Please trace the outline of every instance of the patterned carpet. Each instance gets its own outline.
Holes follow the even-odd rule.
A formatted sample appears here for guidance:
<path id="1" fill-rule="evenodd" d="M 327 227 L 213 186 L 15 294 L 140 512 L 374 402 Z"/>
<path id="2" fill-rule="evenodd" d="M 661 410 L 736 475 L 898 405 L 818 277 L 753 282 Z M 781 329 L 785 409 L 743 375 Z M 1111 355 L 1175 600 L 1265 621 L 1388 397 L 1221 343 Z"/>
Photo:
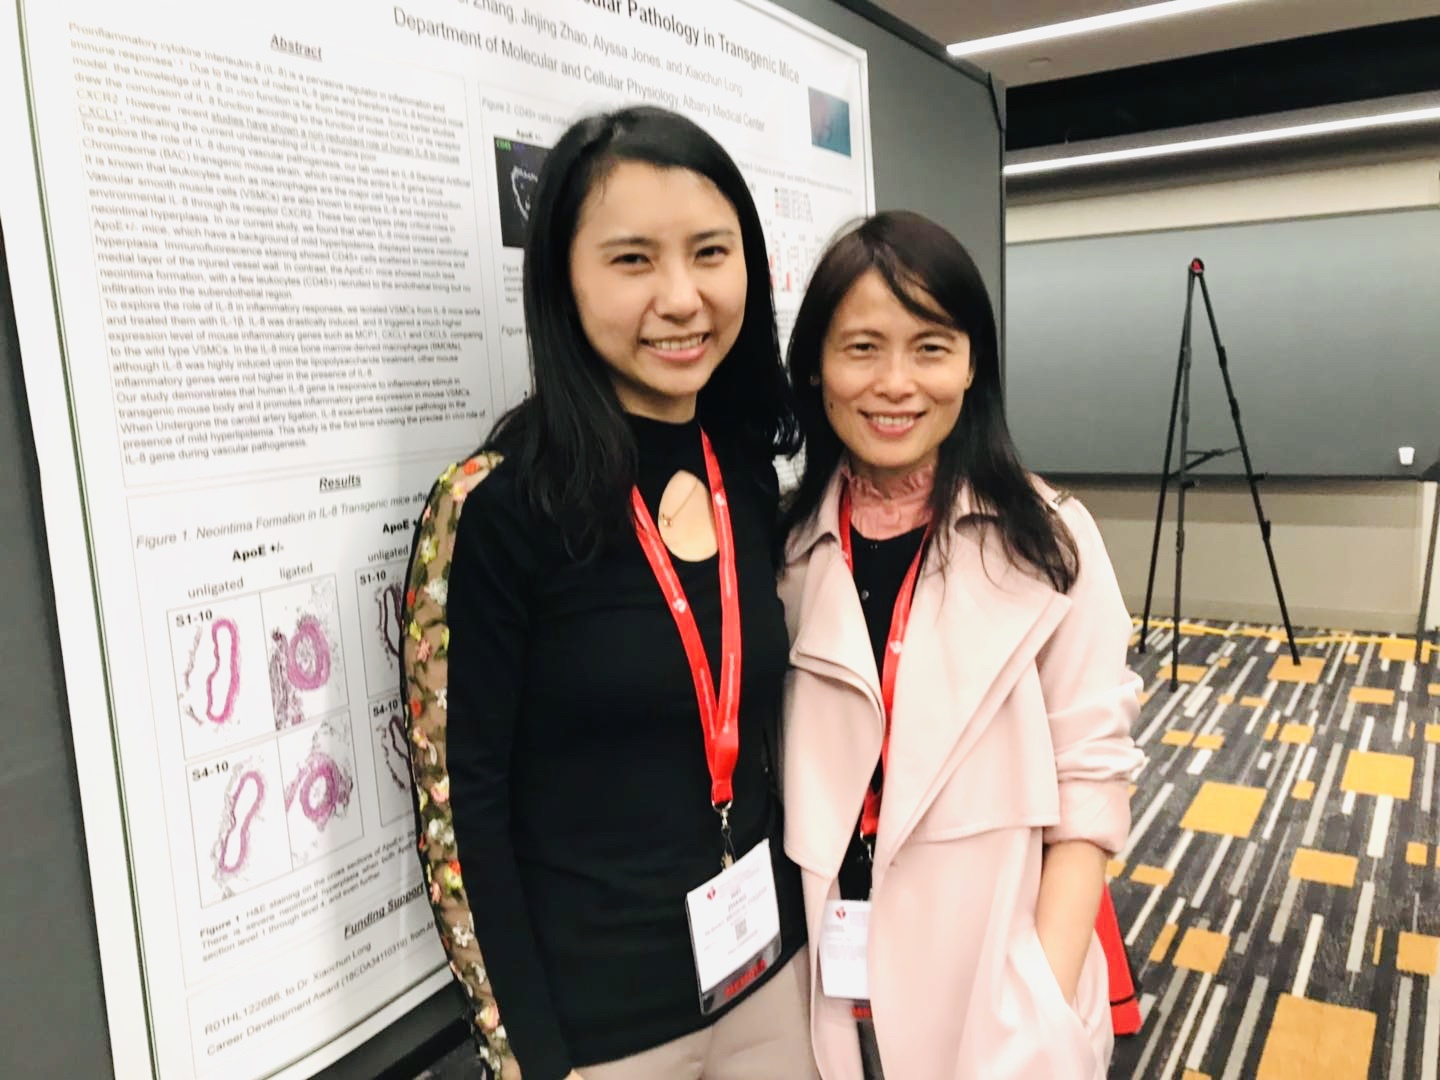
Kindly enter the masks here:
<path id="1" fill-rule="evenodd" d="M 1199 622 L 1181 625 L 1177 691 L 1169 690 L 1171 634 L 1167 624 L 1153 624 L 1146 653 L 1131 656 L 1145 683 L 1145 703 L 1136 737 L 1149 758 L 1133 796 L 1134 825 L 1129 846 L 1111 866 L 1112 892 L 1139 981 L 1145 1024 L 1140 1035 L 1118 1042 L 1114 1078 L 1308 1080 L 1363 1078 L 1436 1080 L 1440 1064 L 1440 816 L 1436 758 L 1440 741 L 1440 663 L 1419 669 L 1414 639 L 1297 630 L 1301 665 L 1292 664 L 1281 630 Z"/>
<path id="2" fill-rule="evenodd" d="M 1145 1024 L 1139 1036 L 1118 1040 L 1112 1080 L 1440 1080 L 1440 715 L 1440 656 L 1419 668 L 1414 639 L 1297 629 L 1301 665 L 1293 665 L 1278 628 L 1184 622 L 1178 646 L 1178 690 L 1169 691 L 1170 624 L 1152 622 L 1147 651 L 1131 657 L 1146 686 L 1137 739 L 1149 758 L 1133 793 L 1134 826 L 1128 849 L 1110 865 L 1112 893 L 1139 981 Z M 420 1075 L 448 1080 L 474 1075 L 463 1047 Z"/>

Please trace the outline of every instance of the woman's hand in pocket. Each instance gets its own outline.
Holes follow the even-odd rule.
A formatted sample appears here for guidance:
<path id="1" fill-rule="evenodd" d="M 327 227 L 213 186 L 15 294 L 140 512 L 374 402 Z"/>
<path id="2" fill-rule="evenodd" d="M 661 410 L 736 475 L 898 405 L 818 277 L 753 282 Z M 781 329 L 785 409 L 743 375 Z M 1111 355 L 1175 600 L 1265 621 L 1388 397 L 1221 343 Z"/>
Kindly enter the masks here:
<path id="1" fill-rule="evenodd" d="M 1078 961 L 1074 959 L 1074 949 L 1062 945 L 1053 945 L 1041 933 L 1040 942 L 1047 962 L 1065 1001 L 1073 1007 L 1081 973 L 1083 969 L 1084 953 L 1082 952 Z"/>
<path id="2" fill-rule="evenodd" d="M 1073 1004 L 1087 954 L 1094 935 L 1104 881 L 1106 855 L 1101 849 L 1085 841 L 1069 841 L 1049 846 L 1045 850 L 1036 915 L 1036 930 L 1045 955 L 1065 1000 Z"/>

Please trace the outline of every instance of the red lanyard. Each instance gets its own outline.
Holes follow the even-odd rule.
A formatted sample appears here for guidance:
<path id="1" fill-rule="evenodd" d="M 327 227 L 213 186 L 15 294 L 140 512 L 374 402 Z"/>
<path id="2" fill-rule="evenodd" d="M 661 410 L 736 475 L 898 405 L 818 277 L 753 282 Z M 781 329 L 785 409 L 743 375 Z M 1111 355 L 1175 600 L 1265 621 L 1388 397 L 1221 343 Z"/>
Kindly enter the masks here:
<path id="1" fill-rule="evenodd" d="M 696 621 L 667 549 L 637 487 L 631 491 L 636 532 L 647 559 L 664 594 L 682 640 L 690 666 L 704 734 L 707 762 L 712 781 L 711 802 L 722 815 L 722 829 L 728 829 L 727 813 L 733 798 L 732 780 L 738 756 L 739 742 L 738 720 L 741 666 L 741 633 L 734 538 L 719 464 L 707 435 L 700 432 L 716 528 L 722 607 L 722 663 L 718 696 Z"/>
<path id="2" fill-rule="evenodd" d="M 866 842 L 872 841 L 877 834 L 884 777 L 887 771 L 896 679 L 915 587 L 930 531 L 927 527 L 919 549 L 913 559 L 896 597 L 883 658 L 881 677 L 882 702 L 884 713 L 884 728 L 881 757 L 881 788 L 867 787 L 861 814 L 860 835 Z M 839 530 L 843 557 L 852 574 L 854 569 L 851 533 L 851 499 L 848 484 L 842 490 L 839 509 Z"/>

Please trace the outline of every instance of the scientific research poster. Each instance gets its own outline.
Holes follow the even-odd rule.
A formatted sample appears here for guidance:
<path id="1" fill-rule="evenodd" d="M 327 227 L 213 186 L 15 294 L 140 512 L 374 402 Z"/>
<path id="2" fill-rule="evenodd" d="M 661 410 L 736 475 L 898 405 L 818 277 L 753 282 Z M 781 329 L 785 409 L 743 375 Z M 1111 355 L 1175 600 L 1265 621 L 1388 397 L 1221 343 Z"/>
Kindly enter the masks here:
<path id="1" fill-rule="evenodd" d="M 546 149 L 579 114 L 642 101 L 688 112 L 740 160 L 765 219 L 774 288 L 786 336 L 810 267 L 835 228 L 873 208 L 865 52 L 758 0 L 530 0 L 262 0 L 222 5 L 140 0 L 18 0 L 0 42 L 1 208 L 37 442 L 117 1076 L 127 1078 L 307 1076 L 355 1046 L 448 981 L 418 871 L 398 684 L 403 576 L 416 513 L 442 466 L 476 447 L 498 414 L 530 388 L 520 289 L 523 239 Z"/>

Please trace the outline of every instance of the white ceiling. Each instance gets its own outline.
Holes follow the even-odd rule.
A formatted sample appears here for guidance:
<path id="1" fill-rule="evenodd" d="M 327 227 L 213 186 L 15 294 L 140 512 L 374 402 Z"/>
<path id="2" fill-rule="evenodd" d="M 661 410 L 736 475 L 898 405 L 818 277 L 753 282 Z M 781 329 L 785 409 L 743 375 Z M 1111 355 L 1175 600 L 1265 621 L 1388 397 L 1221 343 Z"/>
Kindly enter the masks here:
<path id="1" fill-rule="evenodd" d="M 1252 0 L 1210 10 L 1098 33 L 1057 40 L 974 56 L 969 60 L 1014 86 L 1370 25 L 1440 15 L 1440 0 Z M 876 0 L 880 6 L 944 45 L 1140 6 L 1148 0 Z"/>

